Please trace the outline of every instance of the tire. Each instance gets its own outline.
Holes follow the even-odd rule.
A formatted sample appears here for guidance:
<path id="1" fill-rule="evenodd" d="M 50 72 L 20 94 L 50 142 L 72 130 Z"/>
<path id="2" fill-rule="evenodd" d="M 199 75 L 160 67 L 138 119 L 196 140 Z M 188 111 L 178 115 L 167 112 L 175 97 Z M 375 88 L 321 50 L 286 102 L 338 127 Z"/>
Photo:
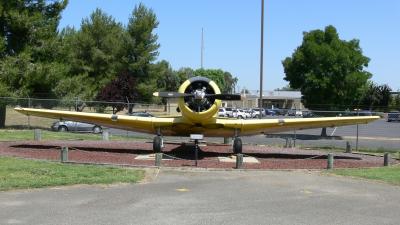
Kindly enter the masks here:
<path id="1" fill-rule="evenodd" d="M 234 154 L 241 154 L 242 152 L 242 142 L 241 138 L 236 137 L 234 140 L 233 146 L 233 150 Z"/>
<path id="2" fill-rule="evenodd" d="M 102 133 L 102 128 L 99 126 L 94 126 L 92 130 L 93 132 L 93 133 L 97 134 Z"/>
<path id="3" fill-rule="evenodd" d="M 58 129 L 59 132 L 67 132 L 68 130 L 68 128 L 66 126 L 62 125 L 63 126 L 59 126 Z"/>
<path id="4" fill-rule="evenodd" d="M 162 138 L 160 136 L 156 136 L 155 138 L 154 136 L 153 143 L 153 150 L 155 153 L 159 153 L 161 152 L 162 144 Z"/>

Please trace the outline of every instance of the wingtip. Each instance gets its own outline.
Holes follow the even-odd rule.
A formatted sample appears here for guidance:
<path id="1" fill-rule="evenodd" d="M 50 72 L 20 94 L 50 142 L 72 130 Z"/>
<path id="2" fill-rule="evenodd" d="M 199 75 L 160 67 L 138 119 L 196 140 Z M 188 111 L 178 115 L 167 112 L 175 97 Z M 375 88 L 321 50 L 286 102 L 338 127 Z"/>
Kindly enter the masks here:
<path id="1" fill-rule="evenodd" d="M 13 109 L 16 111 L 23 111 L 23 108 L 19 106 L 17 106 Z"/>

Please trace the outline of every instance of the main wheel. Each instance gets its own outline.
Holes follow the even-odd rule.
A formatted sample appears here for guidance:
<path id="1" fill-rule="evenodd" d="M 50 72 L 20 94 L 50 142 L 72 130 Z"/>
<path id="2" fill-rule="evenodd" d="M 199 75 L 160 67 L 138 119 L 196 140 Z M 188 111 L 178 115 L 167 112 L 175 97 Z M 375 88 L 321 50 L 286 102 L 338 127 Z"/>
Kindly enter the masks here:
<path id="1" fill-rule="evenodd" d="M 237 137 L 234 139 L 233 146 L 233 152 L 236 154 L 242 153 L 242 142 L 241 138 Z"/>
<path id="2" fill-rule="evenodd" d="M 59 126 L 58 129 L 59 132 L 64 132 L 68 131 L 68 128 L 65 126 Z"/>
<path id="3" fill-rule="evenodd" d="M 154 136 L 153 143 L 153 150 L 155 153 L 159 153 L 161 152 L 162 144 L 162 138 L 160 136 L 156 136 L 155 138 Z"/>
<path id="4" fill-rule="evenodd" d="M 97 134 L 102 132 L 102 128 L 98 126 L 94 126 L 96 127 L 93 127 L 93 133 Z"/>

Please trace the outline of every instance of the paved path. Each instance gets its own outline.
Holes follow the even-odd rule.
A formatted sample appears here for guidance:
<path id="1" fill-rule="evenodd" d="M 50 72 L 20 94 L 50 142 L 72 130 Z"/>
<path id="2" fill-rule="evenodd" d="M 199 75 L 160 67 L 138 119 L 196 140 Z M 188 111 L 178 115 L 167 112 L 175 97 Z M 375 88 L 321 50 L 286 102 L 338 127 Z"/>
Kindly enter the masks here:
<path id="1" fill-rule="evenodd" d="M 22 191 L 0 192 L 0 224 L 115 224 L 286 224 L 291 225 L 334 224 L 357 224 L 370 225 L 399 224 L 400 187 L 360 180 L 338 177 L 321 175 L 317 172 L 305 172 L 301 171 L 289 172 L 276 171 L 272 172 L 237 171 L 211 172 L 204 171 L 190 172 L 164 170 L 147 183 L 132 185 L 100 186 L 81 186 Z"/>

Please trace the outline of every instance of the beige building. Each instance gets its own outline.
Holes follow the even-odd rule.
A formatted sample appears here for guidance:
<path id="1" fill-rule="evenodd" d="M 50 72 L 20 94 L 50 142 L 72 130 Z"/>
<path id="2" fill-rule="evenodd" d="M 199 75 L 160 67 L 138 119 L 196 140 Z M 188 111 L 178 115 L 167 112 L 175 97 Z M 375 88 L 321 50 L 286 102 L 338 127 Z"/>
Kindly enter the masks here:
<path id="1" fill-rule="evenodd" d="M 297 91 L 267 91 L 263 93 L 262 108 L 271 108 L 294 109 L 299 109 L 301 110 L 305 108 L 301 102 L 301 92 Z M 258 107 L 259 95 L 251 94 L 242 94 L 242 101 L 225 101 L 222 103 L 223 107 L 251 108 L 255 108 Z"/>

